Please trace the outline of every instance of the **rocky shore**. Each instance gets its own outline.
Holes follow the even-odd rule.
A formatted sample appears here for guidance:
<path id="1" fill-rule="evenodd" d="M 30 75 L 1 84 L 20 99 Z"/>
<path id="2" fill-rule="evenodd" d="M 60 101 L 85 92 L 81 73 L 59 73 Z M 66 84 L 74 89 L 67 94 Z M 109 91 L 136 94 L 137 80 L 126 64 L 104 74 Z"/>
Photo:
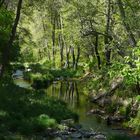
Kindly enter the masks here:
<path id="1" fill-rule="evenodd" d="M 60 140 L 75 140 L 80 139 L 84 140 L 82 139 L 98 140 L 107 140 L 106 136 L 102 133 L 101 132 L 97 132 L 94 130 L 89 130 L 82 128 L 83 127 L 79 124 L 75 125 L 74 125 L 70 127 L 66 126 L 65 125 L 65 129 L 61 130 L 53 130 L 51 129 L 46 131 L 46 136 L 53 137 L 51 138 L 56 138 Z"/>

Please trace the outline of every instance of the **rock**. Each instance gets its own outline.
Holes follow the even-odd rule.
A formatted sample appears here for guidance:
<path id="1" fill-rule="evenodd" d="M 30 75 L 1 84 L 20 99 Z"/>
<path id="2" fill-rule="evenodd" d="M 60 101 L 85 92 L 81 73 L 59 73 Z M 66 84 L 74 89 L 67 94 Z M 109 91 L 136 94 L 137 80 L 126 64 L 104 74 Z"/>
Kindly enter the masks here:
<path id="1" fill-rule="evenodd" d="M 87 138 L 89 138 L 96 135 L 97 133 L 91 130 L 79 130 L 79 131 L 82 135 L 82 137 Z"/>
<path id="2" fill-rule="evenodd" d="M 54 131 L 56 132 L 48 132 L 48 135 L 52 136 L 56 136 L 55 137 L 60 135 L 59 131 Z"/>
<path id="3" fill-rule="evenodd" d="M 45 134 L 41 135 L 46 138 L 49 137 L 47 136 L 54 138 L 56 140 L 71 140 L 69 139 L 73 140 L 84 139 L 88 139 L 92 140 L 90 139 L 93 138 L 93 140 L 107 140 L 104 138 L 106 138 L 102 133 L 98 132 L 98 133 L 92 130 L 86 130 L 81 128 L 83 127 L 79 124 L 76 124 L 75 126 L 67 128 L 67 129 L 60 130 L 56 129 L 47 129 Z M 66 120 L 62 120 L 65 121 L 62 123 L 67 122 Z M 68 119 L 68 122 L 69 122 L 70 119 Z"/>
<path id="4" fill-rule="evenodd" d="M 104 107 L 104 106 L 112 103 L 111 99 L 109 98 L 102 98 L 102 99 L 98 101 L 98 105 Z"/>
<path id="5" fill-rule="evenodd" d="M 68 131 L 67 131 L 63 131 L 59 133 L 62 135 L 68 135 L 72 133 Z"/>
<path id="6" fill-rule="evenodd" d="M 78 137 L 78 139 L 81 138 L 82 138 L 82 134 L 77 132 L 73 133 L 72 133 L 70 137 L 73 138 L 77 139 Z"/>
<path id="7" fill-rule="evenodd" d="M 83 134 L 84 138 L 90 138 L 91 136 L 95 136 L 96 133 L 95 132 L 85 131 Z"/>
<path id="8" fill-rule="evenodd" d="M 71 132 L 76 132 L 78 130 L 74 128 L 72 128 L 67 129 Z"/>
<path id="9" fill-rule="evenodd" d="M 111 84 L 111 89 L 113 89 L 117 87 L 119 83 L 120 85 L 123 81 L 124 80 L 123 77 L 118 77 L 116 78 L 115 78 L 111 81 L 110 86 Z"/>
<path id="10" fill-rule="evenodd" d="M 105 111 L 97 109 L 94 109 L 90 110 L 87 114 L 87 115 L 94 114 L 102 115 L 105 114 Z"/>
<path id="11" fill-rule="evenodd" d="M 107 116 L 106 118 L 108 126 L 109 125 L 111 125 L 113 123 L 118 123 L 123 121 L 127 118 L 124 116 Z"/>
<path id="12" fill-rule="evenodd" d="M 82 127 L 82 125 L 81 124 L 77 124 L 71 127 L 77 130 L 81 129 Z"/>
<path id="13" fill-rule="evenodd" d="M 74 120 L 72 119 L 68 119 L 66 120 L 62 120 L 61 123 L 63 125 L 68 125 L 66 126 L 73 125 L 74 124 Z"/>
<path id="14" fill-rule="evenodd" d="M 17 78 L 23 78 L 24 74 L 23 76 L 23 71 L 21 70 L 16 70 L 16 72 L 12 74 L 12 77 L 16 79 Z"/>
<path id="15" fill-rule="evenodd" d="M 99 134 L 93 137 L 94 139 L 95 140 L 107 140 L 106 136 L 103 135 L 103 134 Z"/>
<path id="16" fill-rule="evenodd" d="M 55 140 L 62 140 L 62 138 L 58 137 L 56 137 Z"/>

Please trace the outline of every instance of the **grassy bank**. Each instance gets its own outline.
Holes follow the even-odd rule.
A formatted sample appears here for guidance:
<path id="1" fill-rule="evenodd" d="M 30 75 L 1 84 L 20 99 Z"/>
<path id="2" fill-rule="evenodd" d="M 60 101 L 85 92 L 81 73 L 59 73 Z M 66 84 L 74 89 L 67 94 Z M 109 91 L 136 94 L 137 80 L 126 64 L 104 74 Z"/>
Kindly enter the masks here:
<path id="1" fill-rule="evenodd" d="M 77 114 L 73 113 L 72 111 L 68 109 L 66 104 L 64 102 L 50 98 L 43 94 L 45 94 L 45 93 L 38 91 L 23 89 L 14 85 L 12 82 L 8 83 L 4 82 L 6 83 L 0 84 L 0 121 L 1 125 L 0 130 L 0 138 L 16 133 L 16 134 L 27 135 L 36 135 L 43 132 L 48 128 L 57 128 L 60 121 L 63 120 L 67 119 L 72 118 L 75 120 L 79 119 L 78 118 Z"/>

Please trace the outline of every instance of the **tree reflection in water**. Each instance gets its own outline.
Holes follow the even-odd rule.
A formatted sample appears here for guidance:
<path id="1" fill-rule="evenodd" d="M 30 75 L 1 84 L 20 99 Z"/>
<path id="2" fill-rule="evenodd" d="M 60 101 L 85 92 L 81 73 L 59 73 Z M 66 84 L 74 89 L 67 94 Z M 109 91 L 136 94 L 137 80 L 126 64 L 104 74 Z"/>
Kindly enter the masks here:
<path id="1" fill-rule="evenodd" d="M 59 99 L 64 101 L 69 104 L 69 105 L 73 107 L 78 106 L 79 106 L 80 102 L 79 98 L 79 94 L 78 87 L 76 81 L 68 81 L 62 82 L 64 81 L 59 81 L 57 82 L 52 82 L 54 83 L 50 86 L 51 90 L 51 96 Z"/>

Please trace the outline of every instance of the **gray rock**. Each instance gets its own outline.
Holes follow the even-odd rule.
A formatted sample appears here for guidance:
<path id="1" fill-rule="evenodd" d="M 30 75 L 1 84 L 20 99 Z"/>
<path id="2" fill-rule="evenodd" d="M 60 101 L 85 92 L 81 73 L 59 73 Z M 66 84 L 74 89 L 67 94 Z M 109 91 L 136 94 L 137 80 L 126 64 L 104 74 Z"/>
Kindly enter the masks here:
<path id="1" fill-rule="evenodd" d="M 82 126 L 81 124 L 77 124 L 73 126 L 74 129 L 79 130 L 83 127 Z"/>
<path id="2" fill-rule="evenodd" d="M 55 137 L 57 138 L 54 138 L 54 140 L 63 140 L 59 137 Z"/>
<path id="3" fill-rule="evenodd" d="M 94 109 L 90 110 L 87 114 L 87 115 L 94 114 L 102 115 L 105 114 L 105 111 L 97 109 Z"/>
<path id="4" fill-rule="evenodd" d="M 82 134 L 77 132 L 71 134 L 71 138 L 77 138 L 75 139 L 79 138 L 82 138 Z"/>
<path id="5" fill-rule="evenodd" d="M 94 139 L 95 140 L 106 140 L 106 136 L 103 135 L 103 134 L 99 134 L 93 137 Z"/>
<path id="6" fill-rule="evenodd" d="M 95 136 L 97 134 L 95 132 L 88 130 L 80 130 L 79 132 L 81 133 L 84 138 L 90 138 L 91 136 Z"/>
<path id="7" fill-rule="evenodd" d="M 66 126 L 73 125 L 74 124 L 74 120 L 72 119 L 68 119 L 66 120 L 62 120 L 61 123 L 63 125 L 68 125 Z"/>
<path id="8" fill-rule="evenodd" d="M 67 135 L 62 135 L 61 138 L 61 140 L 68 140 L 69 138 L 69 136 Z"/>

